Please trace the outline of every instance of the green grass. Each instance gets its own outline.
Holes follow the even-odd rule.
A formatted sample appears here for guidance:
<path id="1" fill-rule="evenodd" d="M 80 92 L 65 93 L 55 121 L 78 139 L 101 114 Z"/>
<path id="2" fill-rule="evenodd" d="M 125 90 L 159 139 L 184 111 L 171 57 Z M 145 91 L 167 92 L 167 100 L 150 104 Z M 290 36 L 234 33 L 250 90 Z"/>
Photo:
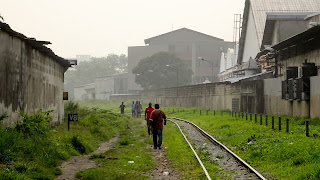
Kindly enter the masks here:
<path id="1" fill-rule="evenodd" d="M 151 151 L 152 151 L 151 147 L 147 148 L 147 144 L 152 144 L 151 138 L 146 136 L 147 134 L 146 128 L 141 126 L 130 129 L 121 132 L 120 138 L 115 147 L 100 155 L 94 158 L 93 159 L 99 164 L 99 168 L 88 169 L 77 173 L 76 177 L 84 180 L 88 179 L 92 180 L 115 179 L 149 179 L 150 174 L 150 170 L 153 169 L 155 164 L 152 160 Z M 129 163 L 129 161 L 133 161 L 135 163 Z"/>
<path id="2" fill-rule="evenodd" d="M 70 122 L 70 131 L 67 130 L 67 121 L 54 128 L 49 128 L 48 123 L 51 119 L 47 116 L 47 112 L 39 112 L 31 116 L 22 113 L 23 121 L 17 124 L 15 128 L 0 128 L 0 179 L 52 179 L 61 174 L 61 170 L 57 167 L 65 160 L 75 155 L 87 154 L 97 148 L 100 142 L 109 140 L 116 133 L 123 131 L 128 127 L 140 122 L 127 116 L 116 113 L 106 110 L 96 108 L 78 107 L 76 104 L 70 103 L 66 105 L 66 114 L 70 112 L 79 114 L 79 122 Z"/>
<path id="3" fill-rule="evenodd" d="M 177 112 L 178 107 L 174 107 L 176 113 L 172 113 L 172 107 L 166 107 L 167 116 L 176 117 L 192 121 L 228 147 L 260 172 L 266 177 L 272 177 L 278 179 L 320 179 L 320 140 L 317 135 L 320 129 L 320 123 L 319 119 L 314 119 L 310 120 L 310 135 L 313 137 L 305 137 L 305 118 L 289 117 L 289 126 L 290 130 L 287 134 L 286 129 L 286 120 L 287 116 L 282 116 L 282 130 L 278 131 L 278 118 L 275 118 L 275 130 L 271 130 L 271 117 L 268 117 L 268 126 L 265 125 L 265 118 L 263 118 L 263 125 L 260 125 L 260 116 L 257 117 L 257 123 L 254 122 L 254 115 L 252 121 L 239 117 L 231 117 L 226 110 L 221 117 L 220 112 L 216 112 L 216 116 L 213 116 L 213 111 L 209 112 L 209 116 L 206 115 L 206 110 L 202 109 L 202 116 L 198 115 L 200 109 L 196 108 L 196 114 L 194 114 L 194 108 L 184 108 L 185 112 L 181 112 Z M 315 138 L 312 136 L 316 133 Z"/>

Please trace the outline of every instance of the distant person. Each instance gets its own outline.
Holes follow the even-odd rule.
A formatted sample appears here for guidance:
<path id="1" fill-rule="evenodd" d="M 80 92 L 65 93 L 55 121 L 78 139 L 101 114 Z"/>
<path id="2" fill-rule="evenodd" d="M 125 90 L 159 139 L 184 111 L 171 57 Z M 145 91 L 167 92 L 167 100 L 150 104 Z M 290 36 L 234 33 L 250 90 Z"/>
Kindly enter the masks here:
<path id="1" fill-rule="evenodd" d="M 138 107 L 137 112 L 137 118 L 141 118 L 142 108 L 142 104 L 141 106 L 140 101 L 138 101 L 138 104 L 137 109 Z"/>
<path id="2" fill-rule="evenodd" d="M 136 116 L 135 115 L 135 105 L 134 101 L 132 101 L 131 108 L 132 113 L 132 117 Z"/>
<path id="3" fill-rule="evenodd" d="M 155 109 L 151 114 L 151 118 L 149 119 L 153 121 L 153 137 L 154 149 L 158 149 L 157 148 L 161 149 L 162 141 L 163 135 L 162 137 L 163 128 L 163 124 L 166 125 L 166 117 L 165 113 L 161 110 L 160 111 L 159 107 L 160 109 L 159 104 L 155 104 Z M 158 137 L 158 141 L 157 139 Z"/>
<path id="4" fill-rule="evenodd" d="M 136 101 L 135 106 L 135 115 L 137 118 L 138 114 L 138 101 Z"/>
<path id="5" fill-rule="evenodd" d="M 152 104 L 150 101 L 149 105 L 145 110 L 145 119 L 147 122 L 148 134 L 150 135 L 152 132 L 152 128 L 153 130 L 152 125 L 152 121 L 150 121 L 150 119 L 152 111 L 154 111 L 154 107 L 153 109 Z"/>
<path id="6" fill-rule="evenodd" d="M 121 114 L 124 114 L 124 110 L 125 106 L 123 101 L 122 104 L 120 106 L 121 110 Z"/>

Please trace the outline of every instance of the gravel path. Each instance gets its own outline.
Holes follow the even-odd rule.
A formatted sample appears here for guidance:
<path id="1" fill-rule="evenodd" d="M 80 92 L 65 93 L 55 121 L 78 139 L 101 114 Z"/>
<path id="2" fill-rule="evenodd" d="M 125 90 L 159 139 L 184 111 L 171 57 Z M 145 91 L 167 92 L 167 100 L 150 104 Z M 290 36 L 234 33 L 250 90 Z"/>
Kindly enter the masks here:
<path id="1" fill-rule="evenodd" d="M 187 123 L 180 121 L 176 121 L 174 122 L 178 123 L 182 130 L 184 132 L 188 139 L 195 149 L 197 151 L 201 148 L 206 154 L 208 153 L 211 160 L 215 162 L 220 165 L 222 171 L 233 172 L 231 173 L 223 173 L 219 174 L 224 177 L 233 179 L 242 180 L 246 180 L 259 179 L 256 175 L 252 173 L 246 168 L 236 159 L 234 157 L 219 146 L 214 144 L 205 137 L 197 130 L 191 125 Z"/>

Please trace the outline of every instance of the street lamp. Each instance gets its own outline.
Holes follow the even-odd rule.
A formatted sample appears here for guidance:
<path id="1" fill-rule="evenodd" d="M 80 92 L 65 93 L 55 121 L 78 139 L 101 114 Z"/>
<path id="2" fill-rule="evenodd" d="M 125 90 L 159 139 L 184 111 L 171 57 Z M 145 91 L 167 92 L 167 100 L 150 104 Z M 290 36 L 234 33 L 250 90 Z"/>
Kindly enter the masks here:
<path id="1" fill-rule="evenodd" d="M 214 79 L 213 76 L 213 67 L 214 63 L 211 61 L 205 60 L 204 58 L 200 57 L 197 58 L 200 60 L 205 61 L 211 63 L 212 67 L 212 78 L 211 82 L 212 84 Z"/>
<path id="2" fill-rule="evenodd" d="M 178 69 L 176 69 L 170 66 L 171 65 L 167 65 L 165 66 L 173 69 L 176 70 L 177 74 L 177 88 L 178 86 L 178 81 L 179 83 L 178 78 Z"/>

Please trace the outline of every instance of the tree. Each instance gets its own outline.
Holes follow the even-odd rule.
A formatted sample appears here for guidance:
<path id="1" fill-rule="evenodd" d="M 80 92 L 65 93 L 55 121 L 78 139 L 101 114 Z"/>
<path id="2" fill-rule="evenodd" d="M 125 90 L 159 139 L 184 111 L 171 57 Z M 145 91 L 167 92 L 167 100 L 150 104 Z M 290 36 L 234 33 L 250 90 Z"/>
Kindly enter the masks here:
<path id="1" fill-rule="evenodd" d="M 64 90 L 69 92 L 69 95 L 70 99 L 73 99 L 73 88 L 77 86 L 86 84 L 90 83 L 94 83 L 94 79 L 98 77 L 101 77 L 114 74 L 127 72 L 127 64 L 128 66 L 126 54 L 125 56 L 124 54 L 120 55 L 110 54 L 106 57 L 99 57 L 101 58 L 94 57 L 89 61 L 79 62 L 79 64 L 73 69 L 68 70 L 65 74 L 65 81 Z"/>
<path id="2" fill-rule="evenodd" d="M 161 52 L 155 54 L 150 57 L 145 58 L 140 61 L 137 66 L 133 69 L 132 73 L 135 74 L 135 82 L 145 89 L 154 89 L 172 87 L 187 85 L 191 83 L 192 79 L 192 74 L 193 74 L 192 70 L 188 68 L 184 60 L 181 59 L 175 55 L 170 53 L 165 52 Z"/>

